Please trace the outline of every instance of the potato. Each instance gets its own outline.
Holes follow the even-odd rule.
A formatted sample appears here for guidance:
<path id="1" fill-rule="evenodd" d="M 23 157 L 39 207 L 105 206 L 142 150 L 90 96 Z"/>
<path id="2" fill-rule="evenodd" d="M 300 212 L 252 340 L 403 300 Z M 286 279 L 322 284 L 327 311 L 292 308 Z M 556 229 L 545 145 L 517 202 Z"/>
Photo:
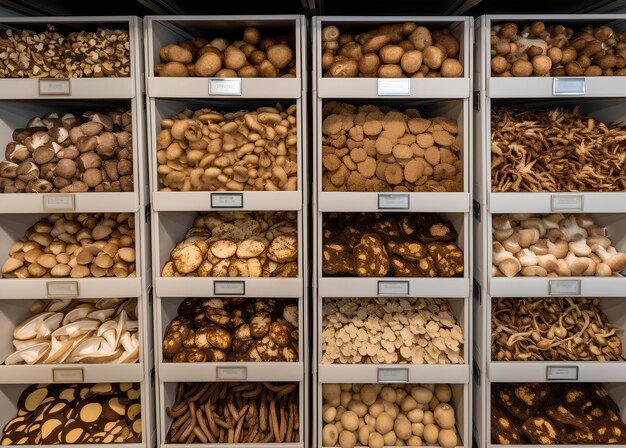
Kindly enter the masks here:
<path id="1" fill-rule="evenodd" d="M 369 435 L 367 444 L 369 448 L 382 448 L 385 446 L 385 442 L 383 437 L 380 433 L 376 432 L 371 432 Z"/>
<path id="2" fill-rule="evenodd" d="M 224 54 L 223 66 L 228 69 L 237 70 L 241 69 L 245 64 L 247 59 L 245 54 L 239 49 L 231 45 L 232 46 L 227 47 Z"/>
<path id="3" fill-rule="evenodd" d="M 372 76 L 376 76 L 379 68 L 381 64 L 381 62 L 377 54 L 373 53 L 369 53 L 363 55 L 359 61 L 358 66 L 359 72 L 363 75 Z"/>
<path id="4" fill-rule="evenodd" d="M 158 76 L 167 77 L 185 77 L 189 76 L 187 67 L 183 64 L 178 62 L 168 62 L 168 63 L 156 66 L 155 71 Z"/>
<path id="5" fill-rule="evenodd" d="M 410 35 L 407 39 L 414 45 L 415 49 L 422 51 L 426 48 L 432 46 L 432 37 L 430 32 L 427 28 L 422 26 L 418 26 Z"/>
<path id="6" fill-rule="evenodd" d="M 453 448 L 457 446 L 458 439 L 455 431 L 451 429 L 443 429 L 439 432 L 437 441 L 442 448 Z"/>
<path id="7" fill-rule="evenodd" d="M 404 53 L 401 58 L 400 63 L 402 70 L 407 73 L 412 74 L 418 71 L 422 64 L 422 52 L 418 50 L 412 50 Z"/>
<path id="8" fill-rule="evenodd" d="M 412 431 L 411 422 L 405 417 L 402 415 L 395 420 L 393 429 L 398 439 L 407 441 L 412 435 Z"/>
<path id="9" fill-rule="evenodd" d="M 427 424 L 424 429 L 423 439 L 430 445 L 436 444 L 438 442 L 439 430 L 438 426 L 434 424 L 430 423 L 432 424 Z"/>
<path id="10" fill-rule="evenodd" d="M 383 78 L 398 78 L 403 77 L 402 69 L 399 65 L 395 64 L 384 64 L 379 67 L 378 72 L 378 77 Z"/>
<path id="11" fill-rule="evenodd" d="M 442 64 L 444 60 L 444 53 L 442 49 L 436 46 L 429 46 L 423 50 L 423 63 L 427 65 L 430 69 L 438 69 Z"/>
<path id="12" fill-rule="evenodd" d="M 322 394 L 324 399 L 328 401 L 339 400 L 341 393 L 341 389 L 339 384 L 324 384 L 322 387 Z"/>
<path id="13" fill-rule="evenodd" d="M 422 385 L 416 385 L 411 389 L 411 394 L 415 400 L 419 403 L 423 404 L 427 404 L 431 401 L 433 397 L 433 393 L 427 388 Z"/>
<path id="14" fill-rule="evenodd" d="M 447 384 L 436 384 L 434 393 L 438 400 L 443 403 L 447 403 L 451 400 L 452 396 L 452 391 L 451 387 Z"/>
<path id="15" fill-rule="evenodd" d="M 352 431 L 356 431 L 359 426 L 359 416 L 355 412 L 347 410 L 343 413 L 340 420 L 344 430 Z"/>
<path id="16" fill-rule="evenodd" d="M 455 427 L 455 415 L 454 410 L 448 403 L 442 403 L 437 406 L 433 412 L 434 417 L 436 422 L 441 428 L 448 429 Z"/>
<path id="17" fill-rule="evenodd" d="M 386 45 L 380 49 L 379 54 L 381 61 L 386 64 L 396 64 L 400 63 L 400 61 L 405 51 L 400 47 L 396 45 Z"/>
<path id="18" fill-rule="evenodd" d="M 359 392 L 361 400 L 365 405 L 370 406 L 376 401 L 378 394 L 374 385 L 368 384 L 362 386 Z"/>
<path id="19" fill-rule="evenodd" d="M 459 77 L 463 76 L 463 67 L 461 63 L 456 59 L 449 58 L 444 60 L 441 66 L 440 72 L 442 77 Z"/>
<path id="20" fill-rule="evenodd" d="M 438 44 L 445 48 L 445 53 L 448 58 L 453 58 L 457 56 L 459 52 L 460 48 L 460 44 L 457 38 L 450 34 L 438 33 L 434 40 Z"/>
<path id="21" fill-rule="evenodd" d="M 359 428 L 358 433 L 358 438 L 359 444 L 363 445 L 367 445 L 368 443 L 369 438 L 370 434 L 374 431 L 373 427 L 367 424 L 364 424 Z"/>
<path id="22" fill-rule="evenodd" d="M 389 413 L 385 412 L 381 412 L 376 418 L 376 423 L 375 427 L 376 431 L 382 434 L 386 434 L 393 429 L 393 418 Z"/>
<path id="23" fill-rule="evenodd" d="M 222 62 L 220 57 L 216 54 L 212 52 L 207 52 L 198 59 L 195 64 L 195 72 L 197 76 L 204 77 L 209 77 L 213 76 L 220 70 L 222 66 Z"/>
<path id="24" fill-rule="evenodd" d="M 332 424 L 325 424 L 322 430 L 322 446 L 335 446 L 338 440 L 338 432 L 336 426 Z"/>
<path id="25" fill-rule="evenodd" d="M 336 408 L 327 404 L 324 404 L 323 408 L 322 417 L 325 423 L 330 423 L 334 421 L 336 417 L 337 412 Z"/>
<path id="26" fill-rule="evenodd" d="M 339 446 L 342 448 L 354 448 L 357 442 L 357 438 L 355 433 L 350 431 L 344 430 L 340 432 L 338 442 L 339 440 Z"/>
<path id="27" fill-rule="evenodd" d="M 348 405 L 348 409 L 356 414 L 357 414 L 358 417 L 362 418 L 368 413 L 368 409 L 367 407 L 362 401 L 353 399 Z"/>
<path id="28" fill-rule="evenodd" d="M 278 44 L 271 47 L 267 50 L 267 55 L 268 59 L 278 70 L 282 69 L 292 62 L 293 58 L 293 52 L 289 46 L 285 44 Z"/>

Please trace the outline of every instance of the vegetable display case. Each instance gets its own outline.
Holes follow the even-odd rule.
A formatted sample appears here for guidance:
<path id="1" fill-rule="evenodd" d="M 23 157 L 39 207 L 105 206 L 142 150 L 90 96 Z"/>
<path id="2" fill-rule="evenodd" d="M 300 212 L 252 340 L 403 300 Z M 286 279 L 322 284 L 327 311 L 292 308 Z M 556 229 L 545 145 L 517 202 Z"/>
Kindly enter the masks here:
<path id="1" fill-rule="evenodd" d="M 152 336 L 150 260 L 148 246 L 150 237 L 147 189 L 148 182 L 145 143 L 145 112 L 143 108 L 143 60 L 142 21 L 136 17 L 55 17 L 53 21 L 44 17 L 3 17 L 2 28 L 14 32 L 25 29 L 43 33 L 47 25 L 53 25 L 62 35 L 86 29 L 88 33 L 95 32 L 98 27 L 127 33 L 125 49 L 128 56 L 121 56 L 122 69 L 114 76 L 109 73 L 96 77 L 83 73 L 83 77 L 0 78 L 3 95 L 0 130 L 5 145 L 12 141 L 13 130 L 26 128 L 31 119 L 46 116 L 55 119 L 68 113 L 79 115 L 90 110 L 111 110 L 122 107 L 129 111 L 132 119 L 128 129 L 132 151 L 132 190 L 99 192 L 92 187 L 88 191 L 51 193 L 0 193 L 0 221 L 3 263 L 9 259 L 9 251 L 14 243 L 26 238 L 25 231 L 40 219 L 63 214 L 126 213 L 134 222 L 134 276 L 125 278 L 109 277 L 92 277 L 5 278 L 1 280 L 0 318 L 2 322 L 2 360 L 12 353 L 13 328 L 28 317 L 28 308 L 37 301 L 46 304 L 53 300 L 67 300 L 70 306 L 74 300 L 125 297 L 137 299 L 137 317 L 138 359 L 131 363 L 71 363 L 0 365 L 3 425 L 15 416 L 19 397 L 29 384 L 137 383 L 140 389 L 141 443 L 121 443 L 120 446 L 136 447 L 152 445 L 154 387 L 151 380 L 153 357 L 149 342 Z M 110 37 L 109 46 L 117 39 L 104 30 L 102 37 Z"/>
<path id="2" fill-rule="evenodd" d="M 327 386 L 345 382 L 345 378 L 362 387 L 369 383 L 379 388 L 387 385 L 425 383 L 450 384 L 453 394 L 451 405 L 456 417 L 457 446 L 471 446 L 471 384 L 472 334 L 470 290 L 472 255 L 470 205 L 472 131 L 470 117 L 472 101 L 470 90 L 472 39 L 473 31 L 470 18 L 452 17 L 314 17 L 313 22 L 314 101 L 313 140 L 315 152 L 312 158 L 315 183 L 313 201 L 313 247 L 315 251 L 313 285 L 315 301 L 314 312 L 314 390 L 318 398 L 313 404 L 313 446 L 326 446 L 322 439 L 329 437 L 330 421 L 323 417 L 328 406 L 322 396 L 322 390 Z M 342 188 L 329 189 L 326 183 L 328 165 L 325 158 L 326 138 L 335 138 L 325 121 L 330 112 L 324 110 L 332 102 L 369 111 L 375 106 L 393 114 L 409 109 L 416 110 L 426 120 L 436 118 L 454 126 L 443 128 L 459 130 L 456 135 L 462 187 L 451 192 L 433 190 L 400 192 L 378 187 L 371 190 L 356 189 L 347 182 Z M 358 307 L 367 300 L 387 300 L 395 307 L 405 298 L 441 298 L 447 301 L 464 338 L 460 352 L 461 364 L 393 363 L 342 362 L 338 359 L 331 363 L 321 360 L 329 355 L 321 347 L 338 336 L 322 338 L 324 310 L 330 300 L 343 300 Z M 450 241 L 463 251 L 463 274 L 457 277 L 357 277 L 355 273 L 341 276 L 324 274 L 324 247 L 328 242 L 323 230 L 324 222 L 333 216 L 341 216 L 346 212 L 364 216 L 382 213 L 390 219 L 429 213 L 452 225 L 459 236 Z M 369 77 L 330 77 L 323 66 L 322 53 L 329 47 L 322 30 L 335 26 L 340 34 L 366 32 L 382 26 L 408 22 L 433 30 L 446 28 L 459 42 L 458 58 L 463 68 L 463 76 L 454 78 L 377 78 L 375 73 Z M 345 136 L 352 139 L 354 131 L 344 125 Z M 382 445 L 390 445 L 391 440 L 381 440 Z M 357 439 L 357 445 L 368 443 Z M 356 348 L 350 341 L 347 346 Z"/>
<path id="3" fill-rule="evenodd" d="M 523 132 L 532 114 L 537 114 L 538 127 L 544 124 L 539 115 L 565 118 L 557 131 L 565 133 L 571 117 L 578 113 L 588 125 L 607 132 L 622 133 L 619 123 L 623 121 L 623 77 L 608 71 L 599 76 L 568 76 L 568 72 L 544 76 L 498 76 L 492 73 L 492 59 L 498 53 L 491 53 L 491 31 L 494 26 L 515 23 L 519 32 L 531 23 L 544 22 L 546 28 L 559 24 L 577 31 L 587 25 L 612 27 L 616 35 L 624 30 L 624 15 L 553 15 L 546 17 L 527 15 L 483 16 L 475 20 L 476 48 L 474 70 L 474 88 L 477 102 L 474 113 L 474 245 L 474 301 L 473 368 L 474 372 L 473 433 L 478 447 L 499 445 L 492 437 L 493 411 L 492 392 L 496 383 L 528 382 L 549 383 L 552 390 L 559 383 L 571 381 L 575 384 L 598 383 L 604 385 L 620 411 L 620 418 L 624 419 L 623 383 L 618 379 L 624 376 L 623 348 L 620 350 L 624 325 L 624 272 L 616 265 L 610 276 L 589 276 L 570 272 L 568 276 L 505 276 L 492 269 L 494 261 L 501 262 L 503 252 L 492 253 L 492 243 L 504 242 L 501 224 L 504 215 L 523 220 L 549 216 L 570 218 L 570 223 L 591 219 L 601 228 L 605 228 L 611 245 L 618 253 L 624 250 L 624 193 L 618 185 L 623 166 L 615 166 L 616 180 L 599 188 L 582 178 L 573 181 L 582 168 L 572 164 L 571 171 L 560 172 L 549 164 L 544 168 L 538 154 L 533 152 L 543 147 L 536 139 L 524 140 L 524 146 L 537 146 L 521 155 L 528 173 L 540 173 L 544 170 L 550 180 L 536 184 L 533 179 L 520 175 L 520 184 L 512 188 L 506 177 L 513 174 L 507 152 L 508 145 L 515 142 L 515 125 Z M 517 360 L 496 359 L 494 336 L 504 324 L 499 320 L 504 311 L 494 314 L 498 301 L 506 299 L 513 313 L 528 309 L 528 301 L 534 301 L 533 313 L 544 314 L 552 301 L 561 300 L 575 308 L 577 301 L 601 298 L 599 309 L 615 333 L 607 331 L 616 347 L 614 360 L 600 359 L 582 360 L 566 349 L 553 353 L 567 354 L 568 358 L 535 360 L 533 353 L 543 354 L 545 349 L 516 352 Z M 555 322 L 556 338 L 548 350 L 559 350 L 563 327 Z M 582 132 L 572 125 L 572 138 L 556 143 L 571 147 Z M 610 157 L 601 155 L 591 146 L 585 163 Z M 530 266 L 525 273 L 544 275 L 542 270 Z M 574 337 L 577 330 L 563 323 L 568 330 L 567 337 Z M 522 258 L 538 248 L 534 246 L 518 255 Z M 599 147 L 610 151 L 611 144 L 605 140 Z M 517 347 L 518 336 L 508 335 L 512 344 Z M 518 250 L 507 241 L 505 246 L 513 251 Z M 583 239 L 593 237 L 593 229 L 588 236 L 580 235 Z M 498 34 L 493 42 L 498 42 L 503 38 Z M 530 339 L 531 346 L 541 339 Z M 533 336 L 546 337 L 543 332 Z M 593 356 L 587 352 L 582 359 Z M 596 265 L 603 260 L 594 258 Z M 577 446 L 564 444 L 551 446 Z"/>
<path id="4" fill-rule="evenodd" d="M 304 16 L 263 16 L 157 16 L 145 18 L 146 70 L 150 163 L 150 188 L 152 200 L 153 234 L 152 244 L 155 282 L 154 339 L 157 370 L 157 442 L 159 446 L 182 446 L 183 440 L 174 437 L 170 427 L 174 421 L 166 409 L 174 407 L 180 382 L 209 383 L 209 389 L 228 387 L 227 382 L 262 386 L 262 382 L 293 383 L 297 386 L 289 395 L 298 397 L 297 402 L 289 404 L 289 415 L 297 422 L 280 441 L 265 433 L 257 439 L 247 423 L 224 440 L 258 446 L 276 446 L 303 447 L 308 436 L 308 337 L 307 194 L 307 71 L 306 67 L 307 23 Z M 234 358 L 229 353 L 227 361 L 209 358 L 199 362 L 173 362 L 164 355 L 164 344 L 182 304 L 192 296 L 208 303 L 214 301 L 262 301 L 273 298 L 279 307 L 295 301 L 297 308 L 297 360 Z M 265 119 L 258 114 L 275 114 L 279 102 L 283 123 L 289 114 L 290 130 L 279 128 L 266 137 L 287 148 L 285 170 L 290 178 L 288 189 L 279 172 L 265 178 L 276 185 L 245 183 L 244 177 L 232 174 L 236 162 L 250 171 L 258 158 L 242 160 L 248 152 L 240 154 L 220 169 L 225 176 L 220 187 L 205 176 L 203 187 L 190 189 L 182 184 L 173 185 L 164 173 L 164 147 L 160 136 L 163 121 L 187 109 L 221 117 L 207 126 L 231 122 L 230 126 L 258 126 Z M 185 238 L 185 232 L 192 227 L 199 213 L 230 220 L 229 216 L 270 218 L 277 212 L 293 223 L 297 256 L 289 263 L 295 271 L 285 277 L 253 274 L 248 268 L 219 277 L 210 272 L 208 277 L 188 276 L 165 277 L 163 268 L 170 260 L 172 249 Z M 204 76 L 180 77 L 157 76 L 155 65 L 165 62 L 160 52 L 164 46 L 195 38 L 215 39 L 232 41 L 256 28 L 262 36 L 285 35 L 293 47 L 293 56 L 290 77 L 241 77 L 234 71 L 227 77 L 200 71 Z M 218 432 L 205 438 L 195 438 L 194 444 L 218 446 Z M 249 404 L 258 407 L 256 394 Z M 249 33 L 243 39 L 255 41 Z M 208 140 L 219 140 L 212 133 Z M 233 327 L 232 340 L 237 342 Z M 197 114 L 203 123 L 210 123 Z"/>

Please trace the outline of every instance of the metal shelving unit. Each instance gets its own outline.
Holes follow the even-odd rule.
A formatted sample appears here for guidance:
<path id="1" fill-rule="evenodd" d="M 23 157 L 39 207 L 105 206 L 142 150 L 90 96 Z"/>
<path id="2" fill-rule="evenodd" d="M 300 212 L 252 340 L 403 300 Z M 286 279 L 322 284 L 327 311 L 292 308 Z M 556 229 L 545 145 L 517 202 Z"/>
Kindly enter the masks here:
<path id="1" fill-rule="evenodd" d="M 171 420 L 165 413 L 166 407 L 171 406 L 177 382 L 266 381 L 299 382 L 300 404 L 300 443 L 280 445 L 296 448 L 304 447 L 308 436 L 308 370 L 307 219 L 307 68 L 307 22 L 303 16 L 294 15 L 260 17 L 254 16 L 153 16 L 145 18 L 146 76 L 149 131 L 148 145 L 152 156 L 150 163 L 150 188 L 152 200 L 152 256 L 154 265 L 155 301 L 154 313 L 157 396 L 157 446 L 178 446 L 164 443 Z M 197 109 L 205 107 L 228 111 L 253 110 L 262 106 L 273 106 L 277 102 L 286 105 L 295 104 L 297 108 L 297 140 L 298 186 L 297 191 L 250 191 L 234 192 L 224 191 L 164 192 L 157 174 L 156 139 L 161 120 L 186 108 Z M 165 328 L 176 315 L 177 305 L 186 297 L 225 297 L 229 296 L 255 298 L 297 298 L 299 307 L 299 357 L 297 362 L 229 362 L 173 363 L 163 361 L 162 344 Z M 174 245 L 183 239 L 186 230 L 190 228 L 197 213 L 209 211 L 231 212 L 248 211 L 296 211 L 298 216 L 298 276 L 293 278 L 194 277 L 162 277 L 161 271 Z M 153 68 L 158 59 L 161 46 L 195 36 L 219 36 L 220 32 L 231 35 L 235 29 L 242 31 L 247 25 L 295 36 L 296 78 L 227 78 L 229 88 L 216 91 L 215 86 L 226 81 L 222 78 L 166 78 L 154 76 Z"/>
<path id="2" fill-rule="evenodd" d="M 611 277 L 568 277 L 552 278 L 530 277 L 491 277 L 492 218 L 494 214 L 511 213 L 531 213 L 541 215 L 559 212 L 566 213 L 591 213 L 596 221 L 607 228 L 611 238 L 618 250 L 624 250 L 624 233 L 626 193 L 582 192 L 532 193 L 518 192 L 510 193 L 492 192 L 491 177 L 491 113 L 494 106 L 514 106 L 545 107 L 581 105 L 588 115 L 605 122 L 618 122 L 624 120 L 623 103 L 626 94 L 623 77 L 611 76 L 571 78 L 538 77 L 518 78 L 491 77 L 490 30 L 493 24 L 511 21 L 524 24 L 538 19 L 548 23 L 566 23 L 575 27 L 587 24 L 608 24 L 622 30 L 626 25 L 626 15 L 610 15 L 586 14 L 582 15 L 489 15 L 478 18 L 475 22 L 476 44 L 474 82 L 476 105 L 474 113 L 474 237 L 475 250 L 474 255 L 474 367 L 475 373 L 474 400 L 474 436 L 479 446 L 492 447 L 500 445 L 491 442 L 491 384 L 503 382 L 539 382 L 564 381 L 570 374 L 573 381 L 603 383 L 620 408 L 622 418 L 626 418 L 625 383 L 615 383 L 625 376 L 626 362 L 575 362 L 569 361 L 547 362 L 493 361 L 491 357 L 491 327 L 492 297 L 601 297 L 604 310 L 611 324 L 624 328 L 626 315 L 624 288 L 626 281 L 624 274 Z"/>

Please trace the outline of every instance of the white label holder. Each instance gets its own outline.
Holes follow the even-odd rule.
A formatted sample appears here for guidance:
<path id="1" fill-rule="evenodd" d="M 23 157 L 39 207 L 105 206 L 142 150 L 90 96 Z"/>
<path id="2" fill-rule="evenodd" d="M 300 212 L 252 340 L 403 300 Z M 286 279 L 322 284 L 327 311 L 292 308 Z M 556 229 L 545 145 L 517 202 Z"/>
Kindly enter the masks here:
<path id="1" fill-rule="evenodd" d="M 214 295 L 245 295 L 245 281 L 214 281 Z"/>
<path id="2" fill-rule="evenodd" d="M 84 380 L 84 368 L 52 368 L 52 383 L 82 383 Z"/>
<path id="3" fill-rule="evenodd" d="M 209 95 L 237 96 L 242 96 L 242 87 L 241 78 L 213 78 L 209 80 Z"/>
<path id="4" fill-rule="evenodd" d="M 546 371 L 546 381 L 578 381 L 578 366 L 547 366 Z"/>
<path id="5" fill-rule="evenodd" d="M 211 193 L 211 208 L 222 208 L 226 209 L 233 208 L 243 208 L 243 193 Z"/>
<path id="6" fill-rule="evenodd" d="M 71 87 L 70 80 L 65 78 L 54 79 L 47 78 L 43 79 L 39 79 L 39 95 L 63 95 L 67 96 L 71 95 Z"/>
<path id="7" fill-rule="evenodd" d="M 558 296 L 581 295 L 581 279 L 564 279 L 562 280 L 549 280 L 549 285 L 548 291 L 549 295 L 554 296 Z"/>
<path id="8" fill-rule="evenodd" d="M 584 209 L 584 195 L 576 195 L 562 194 L 564 195 L 552 194 L 551 197 L 551 211 L 556 212 L 582 212 Z"/>
<path id="9" fill-rule="evenodd" d="M 377 370 L 377 383 L 409 383 L 409 373 L 408 368 L 387 368 L 379 367 Z"/>
<path id="10" fill-rule="evenodd" d="M 78 287 L 78 283 L 75 281 L 57 281 L 53 282 L 47 282 L 46 286 L 47 298 L 75 298 L 79 296 Z"/>
<path id="11" fill-rule="evenodd" d="M 216 369 L 216 380 L 226 380 L 230 381 L 232 380 L 243 381 L 247 380 L 247 367 L 221 367 L 217 366 Z"/>
<path id="12" fill-rule="evenodd" d="M 390 194 L 392 193 L 378 193 L 378 209 L 383 210 L 405 210 L 409 209 L 410 203 L 410 197 L 408 193 Z"/>
<path id="13" fill-rule="evenodd" d="M 585 95 L 586 91 L 585 78 L 553 78 L 553 87 L 552 92 L 554 96 L 572 96 Z"/>
<path id="14" fill-rule="evenodd" d="M 75 211 L 75 198 L 73 194 L 47 194 L 43 196 L 43 209 L 46 211 Z"/>
<path id="15" fill-rule="evenodd" d="M 377 96 L 411 96 L 411 78 L 378 78 L 377 83 Z"/>
<path id="16" fill-rule="evenodd" d="M 378 283 L 378 287 L 377 292 L 379 296 L 388 296 L 405 295 L 409 295 L 409 281 L 387 281 L 379 280 Z"/>

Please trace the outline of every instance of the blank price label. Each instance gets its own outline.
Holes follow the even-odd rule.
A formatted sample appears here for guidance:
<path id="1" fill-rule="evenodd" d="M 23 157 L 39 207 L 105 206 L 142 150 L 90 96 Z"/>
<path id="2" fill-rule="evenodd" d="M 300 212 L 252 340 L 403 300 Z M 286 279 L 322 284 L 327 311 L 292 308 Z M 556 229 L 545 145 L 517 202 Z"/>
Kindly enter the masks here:
<path id="1" fill-rule="evenodd" d="M 584 78 L 553 78 L 553 95 L 558 96 L 580 95 L 584 95 L 586 91 Z"/>
<path id="2" fill-rule="evenodd" d="M 570 280 L 549 280 L 549 294 L 552 295 L 566 296 L 573 295 L 581 295 L 581 281 L 576 279 L 572 279 Z"/>
<path id="3" fill-rule="evenodd" d="M 216 380 L 236 380 L 245 381 L 247 378 L 247 367 L 216 367 Z"/>
<path id="4" fill-rule="evenodd" d="M 382 210 L 395 209 L 400 209 L 404 210 L 409 209 L 409 194 L 382 194 L 382 193 L 378 195 L 378 208 Z"/>
<path id="5" fill-rule="evenodd" d="M 583 211 L 584 209 L 584 200 L 582 195 L 551 195 L 551 211 L 559 212 L 570 211 L 570 212 Z"/>
<path id="6" fill-rule="evenodd" d="M 69 298 L 78 297 L 78 283 L 74 281 L 64 281 L 62 282 L 50 282 L 46 283 L 47 295 L 50 298 Z"/>
<path id="7" fill-rule="evenodd" d="M 242 86 L 240 78 L 218 78 L 214 79 L 209 79 L 209 95 L 242 96 Z"/>
<path id="8" fill-rule="evenodd" d="M 378 281 L 378 296 L 385 296 L 408 295 L 409 293 L 409 281 Z"/>
<path id="9" fill-rule="evenodd" d="M 243 208 L 243 193 L 211 193 L 211 208 Z"/>
<path id="10" fill-rule="evenodd" d="M 578 366 L 547 366 L 546 377 L 547 381 L 578 381 Z"/>
<path id="11" fill-rule="evenodd" d="M 378 78 L 377 91 L 378 96 L 409 96 L 411 93 L 411 85 L 410 78 Z"/>
<path id="12" fill-rule="evenodd" d="M 52 383 L 80 383 L 84 381 L 84 372 L 82 368 L 52 368 Z"/>
<path id="13" fill-rule="evenodd" d="M 214 281 L 214 295 L 245 295 L 245 282 L 241 281 Z"/>
<path id="14" fill-rule="evenodd" d="M 408 383 L 409 377 L 408 368 L 378 368 L 377 375 L 377 381 L 380 383 Z"/>
<path id="15" fill-rule="evenodd" d="M 71 95 L 70 83 L 70 79 L 39 79 L 39 95 Z"/>
<path id="16" fill-rule="evenodd" d="M 44 195 L 43 200 L 43 207 L 45 211 L 75 211 L 75 204 L 74 195 L 53 194 L 51 195 Z"/>

